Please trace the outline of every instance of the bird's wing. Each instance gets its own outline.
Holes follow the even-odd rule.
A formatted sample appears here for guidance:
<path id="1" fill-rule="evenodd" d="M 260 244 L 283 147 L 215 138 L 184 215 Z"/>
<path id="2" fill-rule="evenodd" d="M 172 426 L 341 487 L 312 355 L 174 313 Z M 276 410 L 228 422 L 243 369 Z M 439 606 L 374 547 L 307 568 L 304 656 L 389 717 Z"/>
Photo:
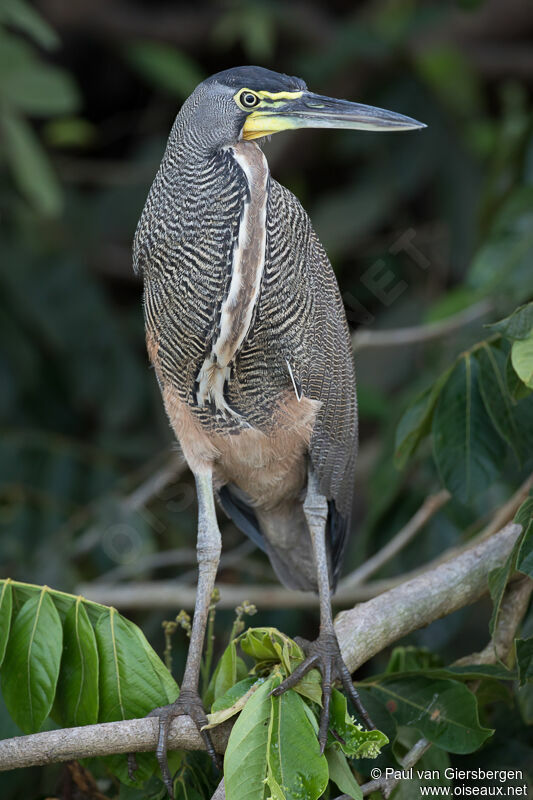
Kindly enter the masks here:
<path id="1" fill-rule="evenodd" d="M 357 447 L 357 414 L 353 360 L 349 331 L 343 304 L 336 278 L 326 253 L 311 225 L 309 218 L 297 199 L 286 189 L 273 181 L 271 189 L 272 200 L 276 218 L 284 228 L 282 235 L 291 239 L 289 251 L 299 274 L 299 281 L 304 284 L 302 290 L 310 301 L 304 327 L 306 362 L 300 365 L 299 378 L 304 396 L 323 402 L 314 425 L 310 445 L 310 460 L 319 482 L 320 489 L 329 501 L 329 525 L 333 576 L 337 576 L 350 523 Z"/>

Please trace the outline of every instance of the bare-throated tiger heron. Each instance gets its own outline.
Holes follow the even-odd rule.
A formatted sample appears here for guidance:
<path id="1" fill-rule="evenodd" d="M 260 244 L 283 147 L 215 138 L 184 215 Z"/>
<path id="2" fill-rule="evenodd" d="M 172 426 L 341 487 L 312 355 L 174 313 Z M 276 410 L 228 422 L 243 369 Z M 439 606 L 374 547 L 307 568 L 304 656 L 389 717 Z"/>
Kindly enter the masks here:
<path id="1" fill-rule="evenodd" d="M 179 698 L 174 704 L 155 711 L 161 723 L 158 755 L 169 792 L 172 783 L 166 762 L 166 739 L 171 718 L 188 713 L 200 728 L 207 721 L 197 689 L 207 615 L 222 545 L 215 510 L 215 496 L 236 525 L 265 550 L 279 579 L 289 588 L 318 591 L 320 606 L 319 639 L 307 645 L 305 662 L 274 691 L 279 695 L 315 666 L 322 674 L 323 705 L 319 733 L 322 751 L 326 742 L 332 681 L 338 680 L 366 718 L 341 655 L 333 626 L 330 596 L 335 587 L 349 530 L 357 446 L 357 418 L 354 371 L 347 322 L 334 272 L 305 212 L 296 197 L 273 179 L 260 146 L 261 139 L 279 131 L 300 128 L 344 128 L 378 131 L 397 131 L 424 127 L 420 122 L 397 113 L 311 93 L 302 80 L 257 67 L 241 67 L 218 73 L 199 85 L 183 105 L 172 128 L 165 153 L 138 225 L 134 247 L 135 268 L 143 275 L 147 349 L 154 366 L 168 416 L 196 482 L 199 511 L 197 547 L 199 577 L 189 650 Z M 204 732 L 207 749 L 216 758 L 209 736 Z"/>

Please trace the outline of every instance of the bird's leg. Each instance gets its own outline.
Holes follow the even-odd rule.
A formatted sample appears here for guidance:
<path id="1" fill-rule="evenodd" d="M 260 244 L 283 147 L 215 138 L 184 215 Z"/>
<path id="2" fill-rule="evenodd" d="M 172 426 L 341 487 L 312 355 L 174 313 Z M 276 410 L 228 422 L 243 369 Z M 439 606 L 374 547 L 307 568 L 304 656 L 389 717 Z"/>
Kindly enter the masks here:
<path id="1" fill-rule="evenodd" d="M 195 473 L 198 503 L 198 531 L 197 542 L 198 580 L 195 607 L 187 659 L 179 697 L 173 704 L 156 709 L 150 714 L 159 718 L 159 737 L 156 753 L 164 781 L 170 796 L 173 797 L 172 777 L 169 770 L 166 752 L 169 728 L 173 718 L 182 715 L 189 715 L 196 724 L 202 735 L 208 752 L 217 767 L 220 767 L 220 761 L 214 749 L 209 733 L 200 729 L 208 723 L 203 705 L 198 693 L 198 687 L 203 646 L 209 609 L 221 552 L 221 537 L 217 522 L 212 484 L 212 475 L 210 471 L 205 473 Z"/>
<path id="2" fill-rule="evenodd" d="M 320 610 L 320 627 L 318 639 L 311 643 L 300 640 L 307 657 L 271 694 L 278 695 L 293 687 L 314 667 L 320 670 L 322 678 L 322 706 L 319 730 L 320 751 L 324 751 L 326 745 L 329 722 L 332 685 L 335 680 L 340 680 L 345 692 L 352 701 L 369 728 L 375 728 L 361 702 L 359 696 L 353 685 L 350 673 L 342 657 L 333 624 L 328 561 L 326 545 L 326 527 L 328 512 L 327 499 L 320 493 L 315 474 L 309 468 L 307 492 L 303 507 L 310 533 L 317 572 L 317 576 Z"/>

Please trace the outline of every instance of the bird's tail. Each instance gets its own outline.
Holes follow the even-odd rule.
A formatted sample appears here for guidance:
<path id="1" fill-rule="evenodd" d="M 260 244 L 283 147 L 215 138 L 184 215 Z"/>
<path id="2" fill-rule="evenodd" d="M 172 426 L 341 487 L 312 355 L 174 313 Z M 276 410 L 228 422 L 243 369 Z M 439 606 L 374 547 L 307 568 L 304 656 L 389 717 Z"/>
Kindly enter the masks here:
<path id="1" fill-rule="evenodd" d="M 231 484 L 227 484 L 220 489 L 218 494 L 221 505 L 239 529 L 252 539 L 268 555 L 277 577 L 288 588 L 304 591 L 317 591 L 317 578 L 310 536 L 301 500 L 293 499 L 267 510 L 253 507 L 243 492 Z M 333 588 L 333 575 L 330 567 L 330 584 Z M 328 529 L 332 522 L 328 518 Z M 331 537 L 327 535 L 328 546 Z"/>

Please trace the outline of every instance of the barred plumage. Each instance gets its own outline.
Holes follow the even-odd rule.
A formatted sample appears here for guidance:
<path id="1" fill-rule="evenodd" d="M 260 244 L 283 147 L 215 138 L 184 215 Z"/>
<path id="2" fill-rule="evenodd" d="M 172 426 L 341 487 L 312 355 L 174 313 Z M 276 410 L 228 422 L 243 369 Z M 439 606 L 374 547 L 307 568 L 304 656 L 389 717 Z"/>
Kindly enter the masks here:
<path id="1" fill-rule="evenodd" d="M 265 265 L 252 323 L 231 367 L 231 376 L 226 385 L 225 401 L 243 420 L 211 406 L 199 406 L 197 376 L 219 331 L 220 311 L 230 289 L 232 257 L 245 207 L 251 197 L 243 171 L 229 151 L 224 149 L 198 164 L 175 162 L 175 140 L 155 181 L 137 231 L 135 243 L 135 264 L 144 274 L 147 336 L 157 347 L 156 369 L 161 384 L 172 386 L 205 430 L 216 435 L 238 435 L 247 425 L 268 435 L 277 422 L 275 411 L 286 403 L 287 395 L 294 392 L 287 361 L 306 398 L 322 402 L 314 424 L 309 452 L 321 489 L 330 502 L 333 572 L 336 578 L 350 516 L 357 442 L 357 425 L 354 376 L 346 317 L 333 270 L 306 214 L 296 197 L 270 177 L 268 184 Z M 294 508 L 286 510 L 289 538 L 282 566 L 274 556 L 274 565 L 282 581 L 298 588 L 316 588 L 316 578 L 311 559 L 304 576 L 294 569 L 301 564 L 302 554 L 311 550 L 299 495 L 306 477 L 303 469 L 301 486 L 289 496 Z M 258 492 L 248 498 L 252 507 L 260 512 L 263 529 L 269 525 L 262 507 L 273 504 L 264 496 L 261 475 L 257 475 Z M 214 463 L 219 483 L 229 476 L 222 463 Z M 258 146 L 251 142 L 244 145 L 254 150 Z"/>
<path id="2" fill-rule="evenodd" d="M 322 751 L 326 745 L 332 680 L 339 678 L 367 724 L 371 725 L 353 687 L 334 632 L 329 595 L 336 584 L 350 521 L 357 442 L 357 417 L 354 374 L 348 328 L 334 272 L 306 214 L 296 197 L 270 177 L 264 156 L 253 140 L 285 128 L 314 127 L 393 129 L 420 127 L 417 121 L 386 111 L 308 93 L 303 81 L 251 66 L 216 74 L 196 88 L 179 113 L 137 229 L 134 248 L 135 268 L 144 275 L 144 303 L 148 350 L 158 378 L 166 410 L 196 481 L 199 510 L 197 553 L 199 564 L 197 596 L 188 657 L 179 699 L 170 706 L 157 710 L 161 725 L 158 752 L 167 787 L 172 793 L 172 781 L 164 755 L 169 719 L 185 712 L 195 719 L 213 759 L 217 759 L 205 726 L 206 717 L 197 691 L 202 645 L 221 546 L 212 489 L 233 521 L 266 551 L 278 576 L 288 587 L 319 590 L 321 628 L 317 641 L 308 645 L 305 661 L 273 691 L 277 695 L 294 685 L 309 670 L 318 666 L 324 678 L 319 739 Z"/>

